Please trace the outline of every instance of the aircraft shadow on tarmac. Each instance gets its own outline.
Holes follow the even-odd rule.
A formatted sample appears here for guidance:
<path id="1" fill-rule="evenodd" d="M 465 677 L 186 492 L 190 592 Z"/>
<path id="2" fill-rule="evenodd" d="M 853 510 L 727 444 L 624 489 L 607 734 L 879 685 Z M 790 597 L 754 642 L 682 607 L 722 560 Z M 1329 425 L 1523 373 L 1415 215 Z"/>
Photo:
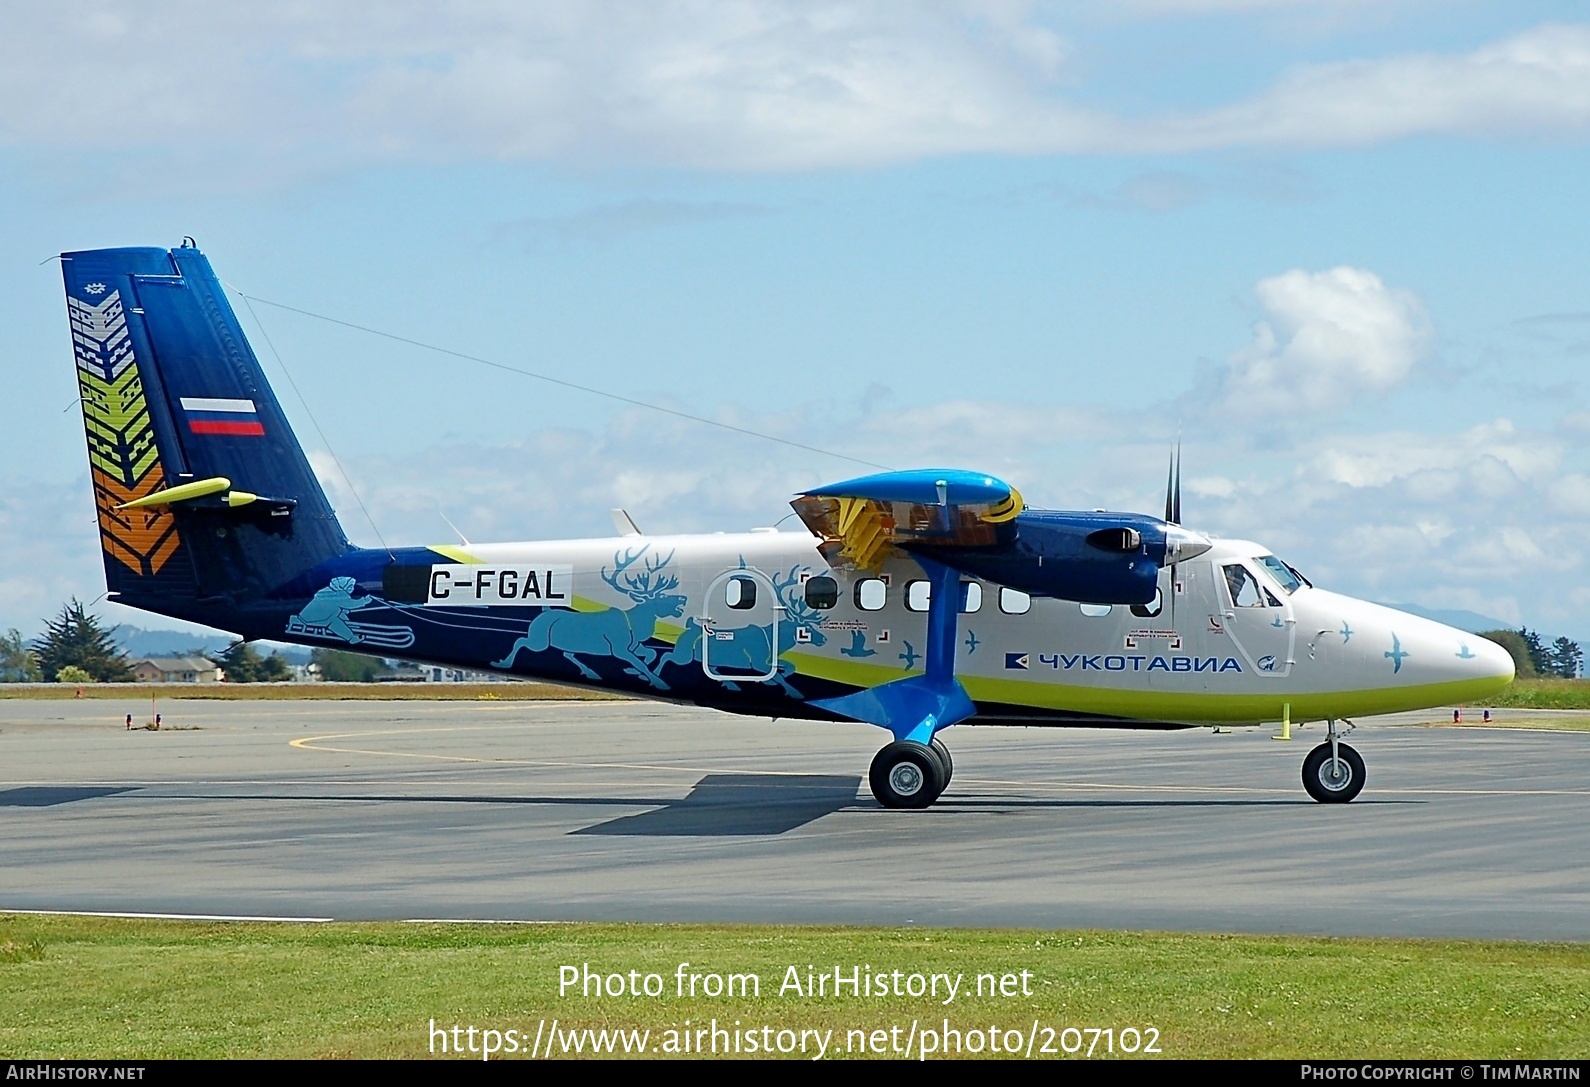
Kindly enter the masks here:
<path id="1" fill-rule="evenodd" d="M 852 775 L 714 774 L 701 778 L 688 795 L 656 809 L 624 817 L 572 832 L 578 834 L 630 836 L 743 836 L 783 834 L 822 817 L 856 805 L 861 778 Z"/>
<path id="2" fill-rule="evenodd" d="M 131 787 L 27 786 L 0 791 L 0 807 L 47 807 L 134 791 Z"/>

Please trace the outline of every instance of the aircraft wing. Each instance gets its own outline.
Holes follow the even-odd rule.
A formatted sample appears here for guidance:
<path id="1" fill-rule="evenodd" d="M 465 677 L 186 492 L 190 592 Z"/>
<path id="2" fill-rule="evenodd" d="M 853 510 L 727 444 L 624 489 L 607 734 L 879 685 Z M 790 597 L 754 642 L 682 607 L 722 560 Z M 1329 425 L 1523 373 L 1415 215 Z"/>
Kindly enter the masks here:
<path id="1" fill-rule="evenodd" d="M 1098 511 L 1052 511 L 1027 509 L 1017 489 L 992 475 L 957 469 L 923 469 L 870 475 L 805 491 L 791 505 L 810 530 L 822 539 L 821 550 L 831 565 L 876 571 L 896 551 L 922 556 L 967 574 L 1032 594 L 1100 604 L 1147 604 L 1155 598 L 1160 567 L 1198 555 L 1211 546 L 1206 537 L 1149 515 Z"/>

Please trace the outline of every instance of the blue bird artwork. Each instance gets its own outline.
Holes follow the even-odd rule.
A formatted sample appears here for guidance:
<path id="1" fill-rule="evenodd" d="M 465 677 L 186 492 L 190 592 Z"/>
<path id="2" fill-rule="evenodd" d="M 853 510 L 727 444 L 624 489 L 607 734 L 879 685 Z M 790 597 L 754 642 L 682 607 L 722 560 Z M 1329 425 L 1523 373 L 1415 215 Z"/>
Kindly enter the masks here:
<path id="1" fill-rule="evenodd" d="M 839 649 L 842 654 L 853 658 L 863 658 L 875 655 L 877 651 L 867 646 L 867 633 L 856 629 L 852 634 L 851 646 Z"/>
<path id="2" fill-rule="evenodd" d="M 1394 673 L 1399 673 L 1402 661 L 1411 655 L 1401 649 L 1400 640 L 1394 632 L 1392 638 L 1392 649 L 1383 653 L 1384 657 L 1393 661 L 1394 667 Z"/>

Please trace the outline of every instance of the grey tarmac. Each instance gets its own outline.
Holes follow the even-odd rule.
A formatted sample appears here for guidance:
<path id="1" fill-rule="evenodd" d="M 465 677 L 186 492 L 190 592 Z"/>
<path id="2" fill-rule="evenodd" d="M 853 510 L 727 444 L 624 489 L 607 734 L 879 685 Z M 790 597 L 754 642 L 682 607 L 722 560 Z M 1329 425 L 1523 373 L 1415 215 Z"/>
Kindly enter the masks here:
<path id="1" fill-rule="evenodd" d="M 864 775 L 885 734 L 865 726 L 768 721 L 658 703 L 206 701 L 163 699 L 164 730 L 126 732 L 121 715 L 148 720 L 148 702 L 0 700 L 0 909 L 375 919 L 590 920 L 1048 927 L 1590 940 L 1590 732 L 1415 727 L 1442 712 L 1363 721 L 1350 740 L 1368 761 L 1368 787 L 1352 805 L 1318 805 L 1303 793 L 1298 768 L 1325 731 L 1315 724 L 1279 744 L 1268 730 L 1149 732 L 959 726 L 942 734 L 956 756 L 955 782 L 929 811 L 884 811 L 868 795 Z"/>

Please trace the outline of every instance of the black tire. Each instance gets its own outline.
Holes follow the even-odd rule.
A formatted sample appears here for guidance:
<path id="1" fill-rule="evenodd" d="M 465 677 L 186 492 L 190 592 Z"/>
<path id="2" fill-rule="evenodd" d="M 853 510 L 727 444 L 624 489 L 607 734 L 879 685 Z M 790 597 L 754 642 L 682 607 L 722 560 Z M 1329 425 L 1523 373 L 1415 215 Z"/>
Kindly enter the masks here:
<path id="1" fill-rule="evenodd" d="M 932 739 L 930 746 L 939 758 L 943 769 L 941 793 L 948 788 L 953 776 L 954 766 L 950 751 L 941 739 L 936 736 Z"/>
<path id="2" fill-rule="evenodd" d="M 936 752 L 929 746 L 910 741 L 895 741 L 880 750 L 871 764 L 869 782 L 874 797 L 886 808 L 918 809 L 928 807 L 942 791 L 943 767 Z"/>
<path id="3" fill-rule="evenodd" d="M 1337 742 L 1341 769 L 1345 771 L 1345 780 L 1333 780 L 1331 745 L 1327 742 L 1313 749 L 1304 761 L 1302 772 L 1303 785 L 1311 797 L 1320 803 L 1347 803 L 1359 795 L 1366 781 L 1365 763 L 1357 751 L 1347 744 Z"/>

